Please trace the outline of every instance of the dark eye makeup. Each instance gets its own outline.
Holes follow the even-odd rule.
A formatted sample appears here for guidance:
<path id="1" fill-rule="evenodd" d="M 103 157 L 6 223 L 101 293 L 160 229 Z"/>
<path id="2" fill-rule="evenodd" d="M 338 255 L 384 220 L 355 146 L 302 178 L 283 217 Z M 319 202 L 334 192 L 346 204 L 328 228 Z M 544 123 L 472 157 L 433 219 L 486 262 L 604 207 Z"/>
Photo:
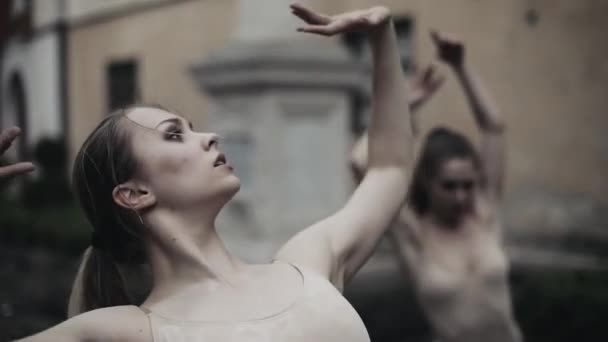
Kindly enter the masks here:
<path id="1" fill-rule="evenodd" d="M 183 139 L 183 133 L 184 133 L 182 129 L 176 125 L 172 125 L 167 128 L 167 129 L 164 134 L 164 138 L 167 140 L 176 141 L 182 141 Z"/>

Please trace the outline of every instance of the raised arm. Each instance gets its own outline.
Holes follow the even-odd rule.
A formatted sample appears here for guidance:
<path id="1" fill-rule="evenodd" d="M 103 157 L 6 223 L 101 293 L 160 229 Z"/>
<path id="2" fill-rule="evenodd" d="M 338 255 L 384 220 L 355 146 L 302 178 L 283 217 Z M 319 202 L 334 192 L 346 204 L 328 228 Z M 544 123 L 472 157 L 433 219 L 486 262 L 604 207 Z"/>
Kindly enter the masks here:
<path id="1" fill-rule="evenodd" d="M 412 129 L 415 137 L 419 135 L 419 109 L 433 97 L 444 82 L 444 76 L 436 74 L 434 65 L 428 65 L 422 72 L 414 71 L 414 73 L 408 80 L 408 93 L 407 95 L 411 113 Z"/>
<path id="2" fill-rule="evenodd" d="M 437 49 L 438 55 L 441 60 L 451 67 L 463 89 L 466 97 L 482 135 L 481 157 L 486 177 L 488 194 L 495 200 L 500 200 L 502 194 L 504 167 L 504 151 L 505 147 L 504 130 L 505 126 L 502 116 L 485 88 L 465 57 L 465 45 L 460 41 L 451 39 L 437 32 L 433 31 L 431 35 Z"/>
<path id="3" fill-rule="evenodd" d="M 352 30 L 362 30 L 367 31 L 371 47 L 374 65 L 372 115 L 369 131 L 368 147 L 370 152 L 369 159 L 369 169 L 361 183 L 345 206 L 332 216 L 302 231 L 287 243 L 277 254 L 277 258 L 301 264 L 327 276 L 340 290 L 344 284 L 367 260 L 404 201 L 409 178 L 408 172 L 413 152 L 410 120 L 406 120 L 409 110 L 409 105 L 406 95 L 406 83 L 401 66 L 395 35 L 388 8 L 379 7 L 332 16 L 321 15 L 300 5 L 292 5 L 293 13 L 309 24 L 298 30 L 328 36 Z"/>
<path id="4" fill-rule="evenodd" d="M 415 138 L 419 133 L 419 109 L 432 98 L 443 83 L 444 79 L 441 75 L 436 75 L 434 66 L 430 65 L 421 72 L 415 71 L 413 75 L 408 79 L 408 84 L 407 88 L 408 92 L 407 97 L 411 114 L 403 113 L 403 120 L 411 120 L 412 131 Z M 361 181 L 367 169 L 368 155 L 367 131 L 356 140 L 351 152 L 350 159 L 351 170 L 357 183 Z"/>

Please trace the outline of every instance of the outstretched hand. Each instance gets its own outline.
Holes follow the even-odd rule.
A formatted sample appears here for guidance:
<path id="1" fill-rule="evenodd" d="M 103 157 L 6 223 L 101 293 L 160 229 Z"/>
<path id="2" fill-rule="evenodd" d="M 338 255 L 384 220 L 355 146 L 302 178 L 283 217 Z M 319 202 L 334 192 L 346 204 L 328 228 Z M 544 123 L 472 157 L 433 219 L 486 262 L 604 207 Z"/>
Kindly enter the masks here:
<path id="1" fill-rule="evenodd" d="M 348 12 L 332 16 L 318 13 L 311 9 L 297 3 L 290 6 L 292 13 L 304 21 L 307 25 L 298 28 L 298 32 L 305 32 L 327 36 L 338 34 L 351 31 L 369 30 L 379 26 L 387 22 L 390 18 L 390 11 L 385 7 L 374 7 L 364 10 L 360 10 Z"/>
<path id="2" fill-rule="evenodd" d="M 433 65 L 429 65 L 421 72 L 417 70 L 414 70 L 414 74 L 408 79 L 408 94 L 410 107 L 413 111 L 432 97 L 443 84 L 445 79 L 442 75 L 437 74 Z"/>
<path id="3" fill-rule="evenodd" d="M 462 66 L 464 61 L 465 55 L 465 47 L 463 42 L 459 40 L 448 37 L 445 35 L 434 30 L 431 30 L 431 37 L 435 45 L 437 50 L 438 58 L 445 63 L 455 68 L 458 68 Z"/>
<path id="4" fill-rule="evenodd" d="M 13 176 L 30 172 L 34 170 L 34 165 L 29 162 L 18 162 L 20 163 L 10 164 L 6 166 L 0 166 L 0 178 L 7 178 Z M 7 129 L 0 132 L 0 156 L 2 156 L 6 150 L 10 147 L 13 141 L 21 134 L 21 130 L 16 127 L 12 127 L 14 128 Z"/>

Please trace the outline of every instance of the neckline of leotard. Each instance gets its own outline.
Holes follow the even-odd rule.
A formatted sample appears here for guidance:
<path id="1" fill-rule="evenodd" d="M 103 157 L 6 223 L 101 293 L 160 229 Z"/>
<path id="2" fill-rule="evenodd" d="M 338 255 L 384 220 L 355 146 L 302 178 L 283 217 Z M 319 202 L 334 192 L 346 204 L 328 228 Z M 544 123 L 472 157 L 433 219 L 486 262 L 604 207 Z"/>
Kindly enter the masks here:
<path id="1" fill-rule="evenodd" d="M 139 309 L 149 316 L 155 316 L 164 320 L 172 322 L 177 322 L 181 324 L 229 324 L 250 323 L 261 322 L 277 318 L 287 313 L 299 303 L 304 296 L 306 283 L 306 278 L 300 268 L 291 263 L 277 260 L 273 260 L 273 263 L 278 262 L 285 263 L 295 269 L 300 276 L 301 280 L 301 287 L 300 292 L 292 302 L 284 308 L 276 312 L 260 317 L 236 320 L 186 320 L 169 317 L 159 314 L 143 306 L 139 306 Z"/>

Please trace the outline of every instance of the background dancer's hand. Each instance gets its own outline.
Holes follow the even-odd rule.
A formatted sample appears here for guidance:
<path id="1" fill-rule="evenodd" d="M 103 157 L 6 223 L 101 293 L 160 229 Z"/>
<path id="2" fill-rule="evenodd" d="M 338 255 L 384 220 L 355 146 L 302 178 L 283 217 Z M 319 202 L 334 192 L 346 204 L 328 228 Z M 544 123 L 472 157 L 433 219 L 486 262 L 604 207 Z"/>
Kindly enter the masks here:
<path id="1" fill-rule="evenodd" d="M 462 68 L 464 62 L 465 54 L 465 47 L 462 41 L 448 37 L 446 35 L 433 30 L 431 32 L 431 37 L 435 45 L 437 50 L 438 58 L 443 62 L 447 64 L 456 69 Z"/>
<path id="2" fill-rule="evenodd" d="M 10 164 L 6 166 L 0 166 L 0 179 L 8 178 L 14 176 L 25 173 L 30 172 L 34 170 L 34 165 L 29 162 L 18 162 L 20 163 Z M 0 132 L 0 158 L 4 153 L 11 145 L 14 140 L 21 134 L 21 130 L 17 127 L 12 127 L 14 128 L 7 129 Z"/>
<path id="3" fill-rule="evenodd" d="M 308 24 L 298 28 L 298 32 L 305 32 L 327 36 L 338 34 L 351 31 L 364 31 L 372 29 L 388 22 L 390 18 L 390 11 L 388 8 L 379 6 L 363 10 L 358 10 L 344 13 L 332 16 L 318 13 L 300 4 L 295 3 L 290 6 L 292 13 Z"/>
<path id="4" fill-rule="evenodd" d="M 437 74 L 433 65 L 429 65 L 422 71 L 415 69 L 412 75 L 408 79 L 408 99 L 412 113 L 416 111 L 419 107 L 428 101 L 434 95 L 444 82 L 445 78 L 441 75 Z"/>

